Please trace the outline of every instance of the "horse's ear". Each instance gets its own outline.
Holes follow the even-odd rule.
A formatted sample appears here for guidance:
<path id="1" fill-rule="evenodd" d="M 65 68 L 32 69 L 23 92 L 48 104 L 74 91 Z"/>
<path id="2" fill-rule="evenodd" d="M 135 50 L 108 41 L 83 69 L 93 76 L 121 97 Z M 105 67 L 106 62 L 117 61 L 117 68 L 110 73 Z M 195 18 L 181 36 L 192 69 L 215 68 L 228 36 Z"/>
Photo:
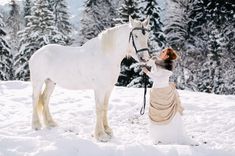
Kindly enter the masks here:
<path id="1" fill-rule="evenodd" d="M 149 26 L 150 21 L 150 17 L 149 16 L 142 22 L 143 24 L 143 25 L 145 28 Z"/>
<path id="2" fill-rule="evenodd" d="M 132 27 L 134 27 L 134 20 L 129 14 L 129 22 Z"/>

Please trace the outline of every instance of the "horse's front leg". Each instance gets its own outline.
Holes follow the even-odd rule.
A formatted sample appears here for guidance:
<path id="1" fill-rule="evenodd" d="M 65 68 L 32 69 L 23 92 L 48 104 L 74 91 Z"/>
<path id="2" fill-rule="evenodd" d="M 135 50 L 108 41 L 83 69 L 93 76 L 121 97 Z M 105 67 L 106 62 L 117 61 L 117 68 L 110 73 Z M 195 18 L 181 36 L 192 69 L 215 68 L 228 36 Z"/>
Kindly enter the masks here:
<path id="1" fill-rule="evenodd" d="M 96 122 L 95 135 L 96 139 L 100 141 L 105 142 L 109 141 L 111 139 L 110 135 L 108 135 L 105 131 L 104 124 L 103 122 L 105 109 L 104 105 L 105 97 L 105 92 L 101 91 L 99 91 L 95 90 L 95 94 L 96 110 Z"/>
<path id="2" fill-rule="evenodd" d="M 107 91 L 105 96 L 104 105 L 104 110 L 103 123 L 105 132 L 112 137 L 113 136 L 113 132 L 109 125 L 108 120 L 108 110 L 109 100 L 112 90 L 112 89 L 108 91 Z"/>

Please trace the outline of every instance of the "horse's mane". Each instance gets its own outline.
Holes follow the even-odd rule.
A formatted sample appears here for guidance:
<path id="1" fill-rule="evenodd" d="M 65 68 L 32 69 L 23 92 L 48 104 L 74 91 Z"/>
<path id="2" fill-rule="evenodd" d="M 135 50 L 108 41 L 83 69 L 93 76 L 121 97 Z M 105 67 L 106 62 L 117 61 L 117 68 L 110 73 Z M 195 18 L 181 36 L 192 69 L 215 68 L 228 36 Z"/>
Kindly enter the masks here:
<path id="1" fill-rule="evenodd" d="M 102 50 L 103 53 L 107 53 L 112 52 L 114 48 L 116 45 L 115 46 L 116 40 L 116 32 L 119 28 L 120 29 L 121 26 L 124 26 L 122 25 L 118 25 L 120 26 L 116 26 L 105 30 L 100 33 L 99 36 L 98 36 L 101 42 L 101 46 Z"/>

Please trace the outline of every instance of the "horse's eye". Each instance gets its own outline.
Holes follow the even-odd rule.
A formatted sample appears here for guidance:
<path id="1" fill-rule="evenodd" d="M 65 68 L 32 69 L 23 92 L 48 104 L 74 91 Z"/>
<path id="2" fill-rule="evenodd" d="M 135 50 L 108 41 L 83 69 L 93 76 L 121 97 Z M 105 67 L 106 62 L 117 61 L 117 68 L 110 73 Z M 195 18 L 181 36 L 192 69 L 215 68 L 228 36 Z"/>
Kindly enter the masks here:
<path id="1" fill-rule="evenodd" d="M 136 38 L 138 38 L 138 36 L 136 35 L 133 36 Z"/>

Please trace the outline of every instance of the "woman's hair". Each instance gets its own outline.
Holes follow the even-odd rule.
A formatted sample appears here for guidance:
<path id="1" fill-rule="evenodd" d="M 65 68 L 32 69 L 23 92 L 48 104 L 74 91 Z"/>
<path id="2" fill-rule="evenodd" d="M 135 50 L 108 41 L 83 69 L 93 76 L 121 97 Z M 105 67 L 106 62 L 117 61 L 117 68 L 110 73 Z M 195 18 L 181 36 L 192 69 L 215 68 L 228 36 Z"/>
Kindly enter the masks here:
<path id="1" fill-rule="evenodd" d="M 167 49 L 163 49 L 167 51 L 167 55 L 170 56 L 165 60 L 174 60 L 178 58 L 178 56 L 176 52 L 176 51 L 171 48 L 165 48 Z"/>
<path id="2" fill-rule="evenodd" d="M 174 68 L 174 64 L 173 60 L 161 60 L 155 59 L 155 63 L 157 67 L 158 66 L 164 69 L 172 71 Z"/>
<path id="3" fill-rule="evenodd" d="M 174 59 L 175 61 L 178 57 L 177 53 L 171 48 L 167 48 L 163 50 L 167 50 L 167 54 L 169 57 L 165 60 L 156 60 L 155 63 L 157 65 L 167 70 L 168 70 L 172 71 L 174 68 Z"/>
<path id="4" fill-rule="evenodd" d="M 164 59 L 164 64 L 165 64 L 164 68 L 171 71 L 174 69 L 174 64 L 173 60 L 167 60 L 169 59 L 165 60 Z"/>

